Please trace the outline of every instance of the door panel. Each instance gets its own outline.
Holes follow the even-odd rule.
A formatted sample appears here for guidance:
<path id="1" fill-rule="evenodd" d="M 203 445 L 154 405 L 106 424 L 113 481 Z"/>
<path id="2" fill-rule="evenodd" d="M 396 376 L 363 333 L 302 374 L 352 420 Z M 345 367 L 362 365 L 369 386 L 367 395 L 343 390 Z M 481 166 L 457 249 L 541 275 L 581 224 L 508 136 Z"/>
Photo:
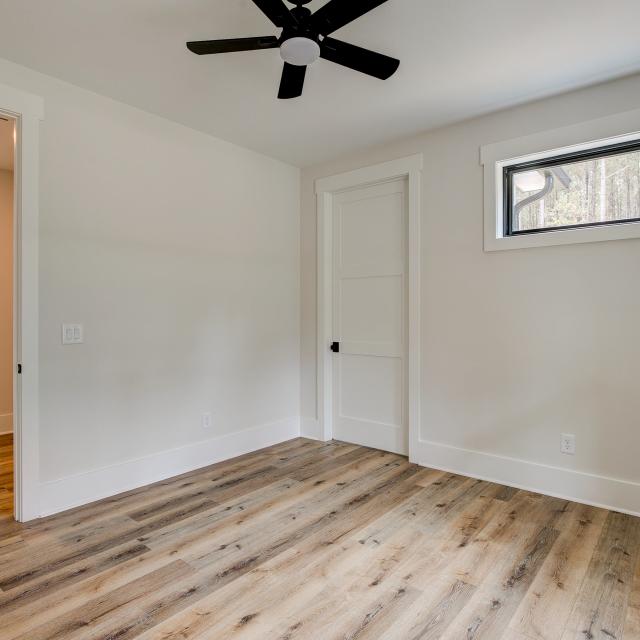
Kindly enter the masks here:
<path id="1" fill-rule="evenodd" d="M 406 372 L 407 298 L 407 200 L 405 179 L 338 193 L 333 200 L 333 340 L 340 342 L 340 353 L 334 354 L 334 407 L 333 412 L 334 438 L 404 454 L 408 451 Z"/>
<path id="2" fill-rule="evenodd" d="M 382 198 L 368 197 L 360 201 L 342 202 L 342 206 L 345 213 L 342 229 L 341 264 L 345 270 L 361 266 L 373 267 L 393 264 L 398 265 L 402 263 L 404 252 L 404 242 L 401 233 L 403 225 L 402 206 L 402 194 L 393 194 Z M 368 233 L 362 233 L 365 228 L 369 228 Z"/>
<path id="3" fill-rule="evenodd" d="M 403 275 L 373 277 L 343 278 L 340 284 L 340 302 L 342 310 L 341 340 L 350 343 L 368 342 L 380 345 L 402 345 L 402 328 Z"/>
<path id="4" fill-rule="evenodd" d="M 372 357 L 348 354 L 343 354 L 341 365 L 342 386 L 341 403 L 341 417 L 370 421 L 383 425 L 389 425 L 400 428 L 402 424 L 403 413 L 401 400 L 402 390 L 402 362 L 400 358 Z M 371 389 L 377 389 L 378 393 L 372 394 Z"/>

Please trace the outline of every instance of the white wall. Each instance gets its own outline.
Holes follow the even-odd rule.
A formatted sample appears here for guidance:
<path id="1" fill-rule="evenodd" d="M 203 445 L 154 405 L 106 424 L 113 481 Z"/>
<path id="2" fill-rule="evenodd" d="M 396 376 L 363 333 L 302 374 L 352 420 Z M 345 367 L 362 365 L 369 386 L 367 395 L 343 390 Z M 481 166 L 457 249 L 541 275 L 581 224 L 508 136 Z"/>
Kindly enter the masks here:
<path id="1" fill-rule="evenodd" d="M 640 392 L 640 340 L 637 333 L 640 326 L 640 241 L 634 240 L 490 253 L 483 253 L 483 174 L 479 159 L 480 146 L 640 107 L 640 75 L 483 117 L 303 170 L 302 179 L 302 367 L 301 400 L 303 424 L 312 425 L 316 414 L 316 230 L 313 185 L 316 178 L 421 152 L 426 160 L 422 188 L 422 410 L 421 437 L 425 442 L 415 458 L 420 462 L 640 512 Z M 560 432 L 577 434 L 577 456 L 568 458 L 559 452 Z M 513 463 L 511 457 L 531 464 Z"/>
<path id="2" fill-rule="evenodd" d="M 467 449 L 479 452 L 482 464 L 503 482 L 531 484 L 505 468 L 509 457 L 577 473 L 572 496 L 585 499 L 578 486 L 587 473 L 619 481 L 640 496 L 639 431 L 640 319 L 640 240 L 485 254 L 482 249 L 482 170 L 478 160 L 481 145 L 640 107 L 640 77 L 634 77 L 480 118 L 302 171 L 302 219 L 300 228 L 300 173 L 295 168 L 1 60 L 0 82 L 44 96 L 46 116 L 41 128 L 40 383 L 42 512 L 49 513 L 297 434 L 299 415 L 311 423 L 315 417 L 315 178 L 419 152 L 425 155 L 422 222 L 422 438 L 430 444 L 422 461 L 480 475 L 477 459 L 465 457 Z M 60 343 L 61 322 L 83 322 L 85 345 L 63 347 Z M 575 432 L 579 450 L 574 459 L 559 455 L 559 432 Z M 214 412 L 214 428 L 203 432 L 199 420 L 203 411 Z"/>
<path id="3" fill-rule="evenodd" d="M 12 432 L 13 394 L 13 315 L 12 300 L 13 278 L 13 171 L 0 170 L 0 433 Z"/>
<path id="4" fill-rule="evenodd" d="M 135 460 L 173 450 L 165 475 L 214 460 L 298 431 L 299 399 L 299 169 L 1 60 L 0 82 L 44 97 L 45 119 L 41 126 L 40 261 L 40 478 L 44 484 L 43 513 L 129 487 L 126 481 L 113 486 L 95 470 L 112 468 L 136 485 L 157 478 L 137 473 L 154 459 Z M 84 323 L 84 345 L 61 346 L 62 322 Z M 213 429 L 201 428 L 201 413 L 213 412 Z M 226 437 L 260 425 L 270 425 L 251 436 Z"/>

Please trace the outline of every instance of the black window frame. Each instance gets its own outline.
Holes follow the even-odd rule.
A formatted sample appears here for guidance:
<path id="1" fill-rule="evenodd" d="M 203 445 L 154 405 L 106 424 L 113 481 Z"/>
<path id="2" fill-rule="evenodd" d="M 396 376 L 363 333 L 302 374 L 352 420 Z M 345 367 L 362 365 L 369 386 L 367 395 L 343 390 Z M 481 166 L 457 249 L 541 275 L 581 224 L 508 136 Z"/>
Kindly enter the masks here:
<path id="1" fill-rule="evenodd" d="M 541 159 L 508 165 L 503 167 L 503 215 L 504 237 L 514 237 L 567 230 L 604 227 L 625 224 L 636 224 L 640 222 L 640 218 L 631 218 L 619 220 L 547 227 L 542 227 L 534 229 L 518 230 L 513 230 L 514 188 L 513 177 L 517 173 L 527 170 L 533 170 L 607 157 L 640 151 L 640 138 L 625 142 L 609 144 L 580 151 L 556 155 Z"/>

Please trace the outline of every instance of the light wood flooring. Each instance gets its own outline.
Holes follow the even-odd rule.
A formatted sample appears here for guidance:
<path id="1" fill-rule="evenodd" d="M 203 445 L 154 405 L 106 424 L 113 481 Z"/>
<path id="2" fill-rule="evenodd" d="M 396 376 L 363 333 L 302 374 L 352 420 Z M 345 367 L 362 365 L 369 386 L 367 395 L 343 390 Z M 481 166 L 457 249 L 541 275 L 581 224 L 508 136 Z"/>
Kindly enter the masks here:
<path id="1" fill-rule="evenodd" d="M 325 444 L 299 439 L 24 526 L 0 518 L 0 638 L 28 640 L 227 640 L 339 640 L 625 640 L 640 639 L 640 519 L 412 465 L 400 456 L 336 442 Z"/>

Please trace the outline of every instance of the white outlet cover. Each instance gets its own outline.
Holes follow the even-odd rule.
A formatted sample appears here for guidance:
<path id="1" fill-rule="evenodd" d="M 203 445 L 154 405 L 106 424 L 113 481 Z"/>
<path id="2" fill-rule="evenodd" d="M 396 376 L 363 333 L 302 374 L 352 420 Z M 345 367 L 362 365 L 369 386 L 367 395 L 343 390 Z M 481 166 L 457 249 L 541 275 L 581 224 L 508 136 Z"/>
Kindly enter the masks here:
<path id="1" fill-rule="evenodd" d="M 204 429 L 208 429 L 212 427 L 212 414 L 210 413 L 203 413 L 202 416 L 202 426 Z"/>
<path id="2" fill-rule="evenodd" d="M 574 434 L 561 434 L 561 453 L 568 455 L 575 455 L 576 451 L 576 439 Z"/>

